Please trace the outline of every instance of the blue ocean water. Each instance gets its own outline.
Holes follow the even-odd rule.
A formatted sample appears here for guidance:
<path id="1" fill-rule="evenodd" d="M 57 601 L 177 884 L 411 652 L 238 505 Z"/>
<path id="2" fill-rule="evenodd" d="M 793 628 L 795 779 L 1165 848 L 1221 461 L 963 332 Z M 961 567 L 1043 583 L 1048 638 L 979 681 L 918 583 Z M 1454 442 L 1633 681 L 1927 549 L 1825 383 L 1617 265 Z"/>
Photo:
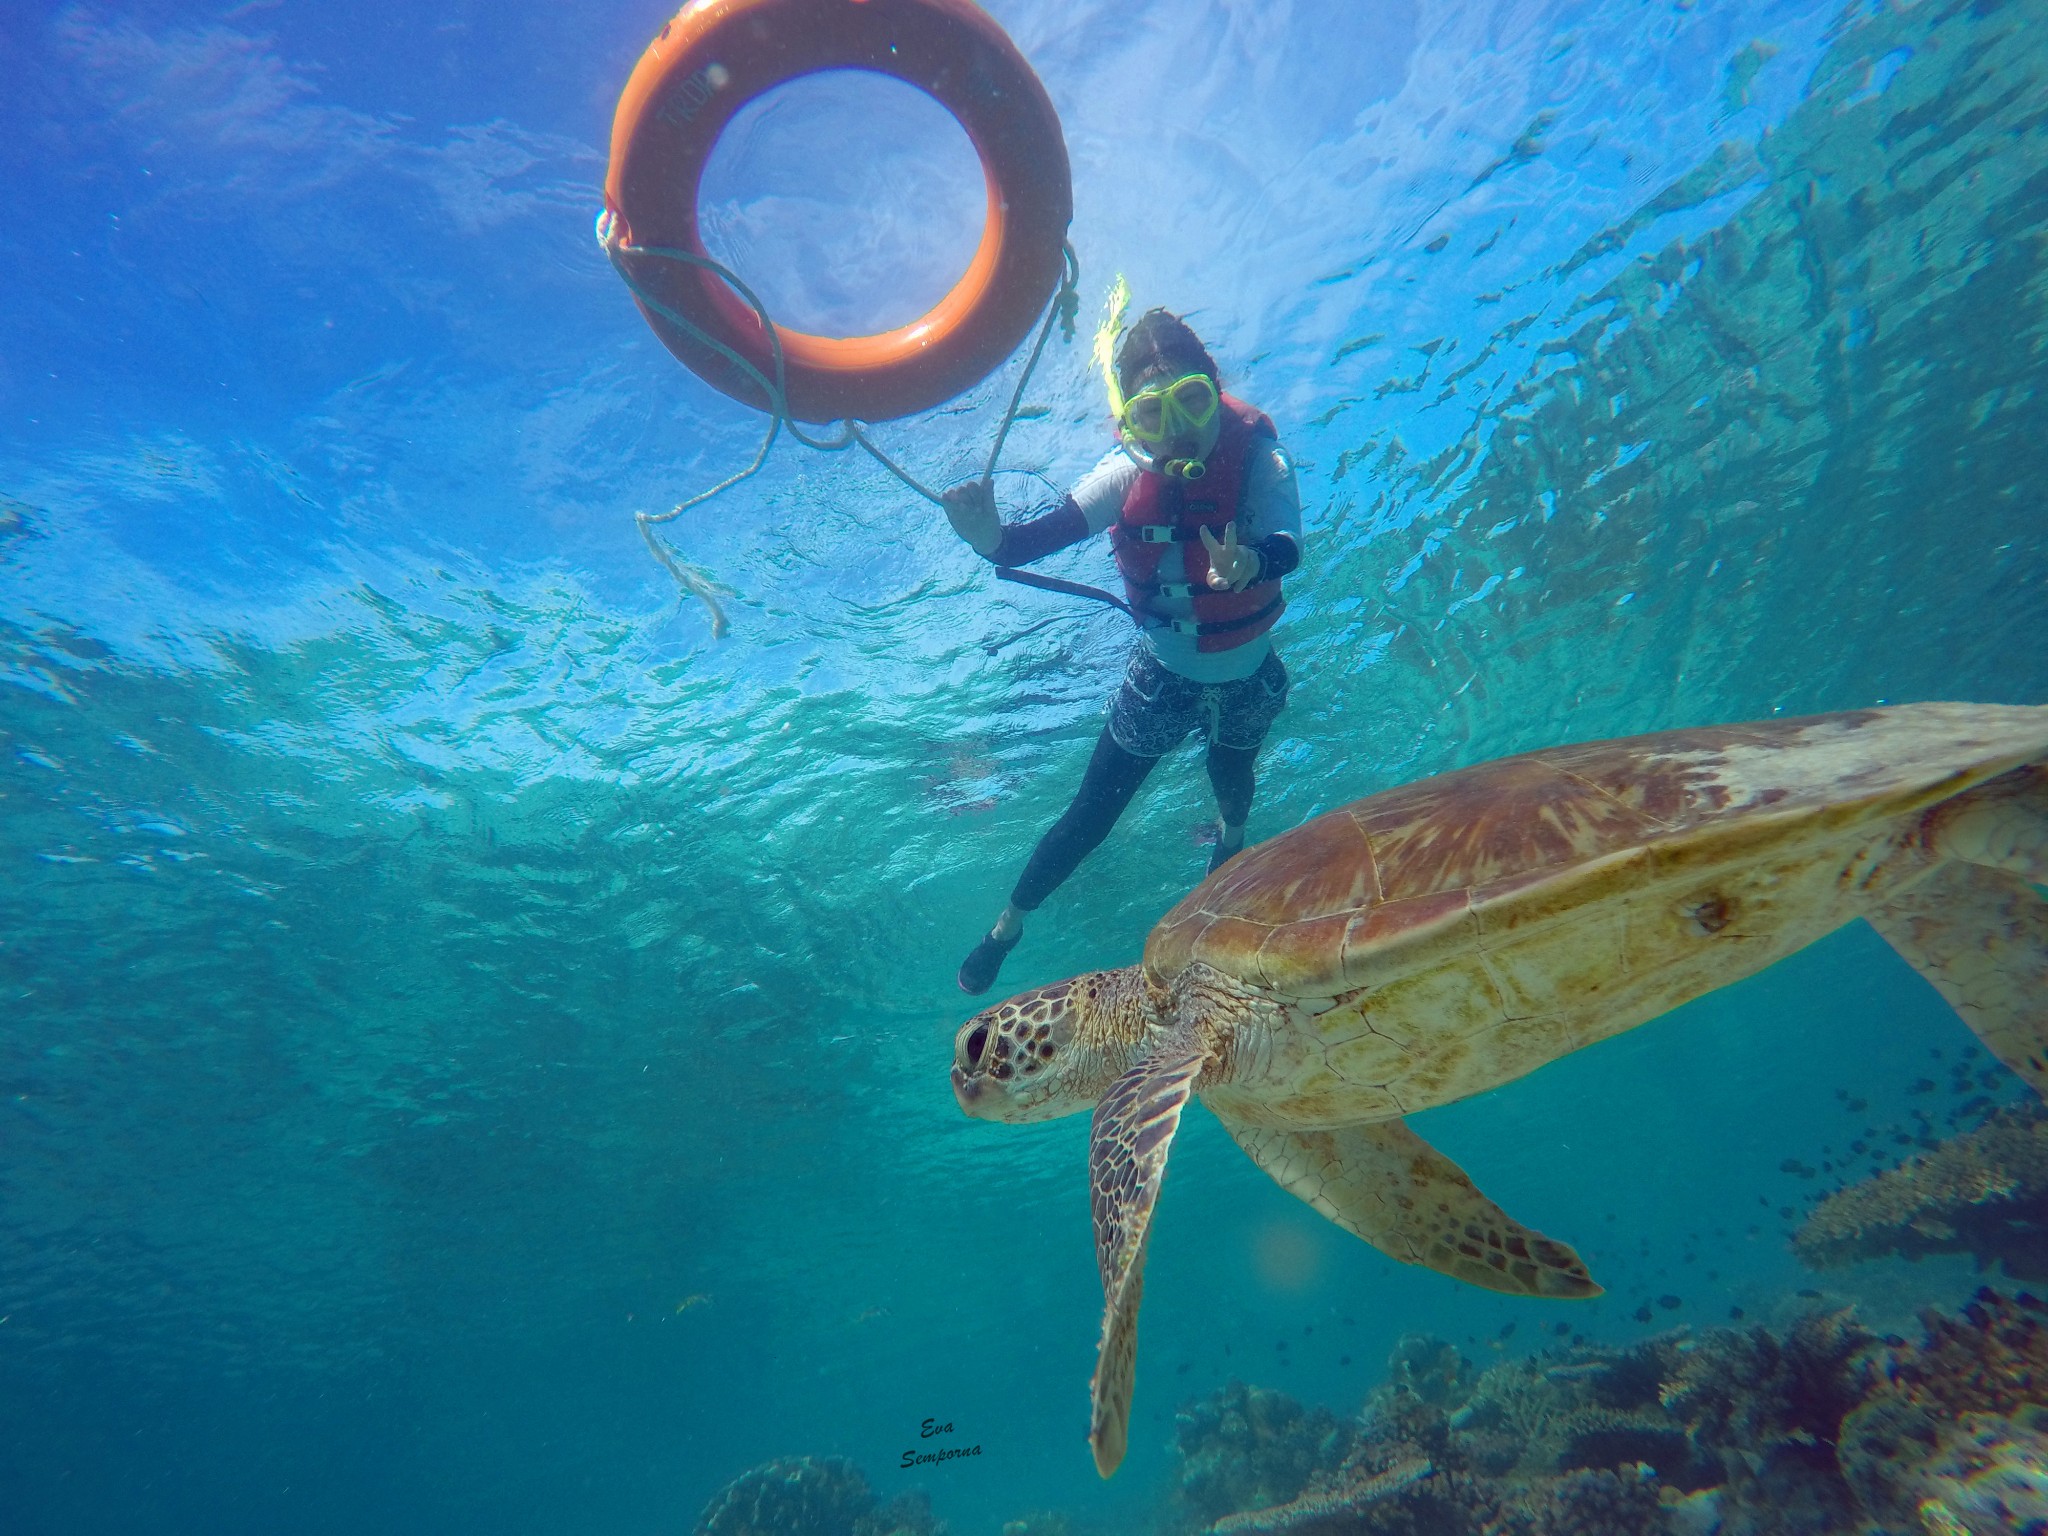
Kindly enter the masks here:
<path id="1" fill-rule="evenodd" d="M 665 13 L 631 6 L 138 3 L 0 14 L 0 194 L 0 1093 L 0 1527 L 25 1532 L 686 1531 L 718 1487 L 770 1456 L 848 1454 L 884 1494 L 921 1486 L 959 1533 L 1049 1506 L 1133 1530 L 1159 1496 L 1176 1403 L 1234 1376 L 1351 1410 L 1402 1333 L 1439 1332 L 1482 1360 L 1531 1348 L 1558 1313 L 1388 1263 L 1275 1188 L 1198 1110 L 1181 1135 L 1152 1248 L 1131 1459 L 1103 1485 L 1082 1442 L 1098 1312 L 1081 1119 L 1017 1128 L 964 1121 L 947 1087 L 958 960 L 1075 784 L 1130 637 L 1121 616 L 999 586 L 929 508 L 868 461 L 781 448 L 761 477 L 671 527 L 680 555 L 726 590 L 723 641 L 650 560 L 631 523 L 744 464 L 761 426 L 663 353 L 590 237 L 616 92 Z M 1120 271 L 1139 301 L 1188 312 L 1237 390 L 1273 414 L 1301 469 L 1308 552 L 1279 641 L 1296 689 L 1266 752 L 1253 837 L 1405 779 L 1564 739 L 1919 699 L 2047 700 L 2048 8 L 2038 0 L 1871 4 L 1005 0 L 990 7 L 1040 73 L 1066 127 L 1087 311 Z M 1569 1315 L 1593 1337 L 1785 1313 L 1818 1287 L 1884 1322 L 1975 1283 L 1961 1262 L 1806 1273 L 1784 1239 L 1854 1139 L 1913 1131 L 1914 1084 L 1971 1043 L 1950 1011 L 1861 927 L 1762 976 L 1417 1125 L 1517 1217 L 1577 1245 L 1609 1294 Z M 707 237 L 794 323 L 847 331 L 900 322 L 937 295 L 975 238 L 980 178 L 958 130 L 908 89 L 840 75 L 793 86 L 734 125 L 705 185 Z M 1208 791 L 1192 754 L 1164 767 L 1106 846 L 1044 909 L 1003 977 L 1017 987 L 1134 959 L 1148 925 L 1202 874 Z M 1083 334 L 1043 363 L 1005 462 L 1063 484 L 1108 446 Z M 932 479 L 972 473 L 1015 377 L 1015 359 L 965 398 L 878 436 Z M 911 1474 L 896 1465 L 929 1417 L 983 1454 Z M 1099 545 L 1048 568 L 1102 581 Z"/>

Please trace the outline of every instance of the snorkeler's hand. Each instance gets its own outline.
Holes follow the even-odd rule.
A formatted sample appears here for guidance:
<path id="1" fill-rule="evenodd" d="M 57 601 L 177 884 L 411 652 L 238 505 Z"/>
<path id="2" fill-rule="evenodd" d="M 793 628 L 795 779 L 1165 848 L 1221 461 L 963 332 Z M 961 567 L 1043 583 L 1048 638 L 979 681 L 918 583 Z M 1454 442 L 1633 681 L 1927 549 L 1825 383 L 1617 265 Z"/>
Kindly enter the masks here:
<path id="1" fill-rule="evenodd" d="M 1003 530 L 991 483 L 983 478 L 949 488 L 942 495 L 942 505 L 955 532 L 985 558 L 992 558 L 1001 543 Z"/>
<path id="2" fill-rule="evenodd" d="M 1259 575 L 1262 560 L 1256 549 L 1239 546 L 1235 520 L 1225 525 L 1223 540 L 1219 542 L 1206 526 L 1200 528 L 1201 537 L 1209 556 L 1210 568 L 1207 578 L 1208 586 L 1217 591 L 1240 591 Z"/>

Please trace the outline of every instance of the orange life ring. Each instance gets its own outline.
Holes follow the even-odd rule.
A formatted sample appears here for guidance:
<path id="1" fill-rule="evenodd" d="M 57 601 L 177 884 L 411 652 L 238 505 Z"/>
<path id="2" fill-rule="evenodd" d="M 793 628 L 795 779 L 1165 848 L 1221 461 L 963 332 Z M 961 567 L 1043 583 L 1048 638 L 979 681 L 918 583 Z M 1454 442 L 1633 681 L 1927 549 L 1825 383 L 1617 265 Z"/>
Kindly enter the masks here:
<path id="1" fill-rule="evenodd" d="M 635 66 L 617 107 L 605 193 L 615 256 L 624 265 L 643 316 L 673 355 L 715 387 L 747 404 L 768 408 L 758 384 L 646 302 L 654 298 L 773 376 L 771 348 L 758 315 L 712 272 L 674 260 L 622 251 L 619 246 L 678 249 L 703 257 L 696 210 L 701 174 L 722 130 L 742 106 L 780 84 L 823 69 L 864 69 L 896 77 L 926 92 L 954 114 L 980 156 L 989 193 L 983 234 L 963 277 L 927 314 L 907 326 L 870 336 L 832 338 L 777 328 L 785 359 L 787 409 L 797 421 L 884 420 L 930 409 L 983 379 L 1026 335 L 1062 277 L 1064 240 L 1072 209 L 1069 163 L 1057 115 L 1038 78 L 998 24 L 972 0 L 689 0 Z"/>

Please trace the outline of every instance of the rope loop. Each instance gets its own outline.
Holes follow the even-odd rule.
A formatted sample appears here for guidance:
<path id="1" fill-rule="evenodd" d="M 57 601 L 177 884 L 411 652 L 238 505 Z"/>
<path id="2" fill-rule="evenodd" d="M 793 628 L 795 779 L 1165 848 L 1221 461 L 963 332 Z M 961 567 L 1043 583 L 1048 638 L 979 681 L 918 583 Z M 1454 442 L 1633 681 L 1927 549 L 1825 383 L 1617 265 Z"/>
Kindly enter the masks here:
<path id="1" fill-rule="evenodd" d="M 686 594 L 697 597 L 708 609 L 713 638 L 722 638 L 729 626 L 709 579 L 685 565 L 655 530 L 745 481 L 761 470 L 777 437 L 785 430 L 801 444 L 821 452 L 839 452 L 858 446 L 907 487 L 935 505 L 943 505 L 942 494 L 923 484 L 874 443 L 857 419 L 841 419 L 836 436 L 811 435 L 788 414 L 786 389 L 787 371 L 780 335 L 761 300 L 735 272 L 713 258 L 677 248 L 632 245 L 620 239 L 616 215 L 607 208 L 596 219 L 595 234 L 611 265 L 640 303 L 728 361 L 761 391 L 770 422 L 748 466 L 659 514 L 635 510 L 634 518 L 651 551 Z M 711 272 L 728 285 L 752 308 L 770 345 L 773 376 L 650 293 L 630 272 L 626 258 L 654 258 L 674 261 Z M 1003 416 L 981 479 L 991 484 L 1007 437 L 1021 406 L 1023 395 L 1056 320 L 1066 343 L 1073 341 L 1079 304 L 1079 260 L 1070 242 L 1063 244 L 1064 273 Z"/>

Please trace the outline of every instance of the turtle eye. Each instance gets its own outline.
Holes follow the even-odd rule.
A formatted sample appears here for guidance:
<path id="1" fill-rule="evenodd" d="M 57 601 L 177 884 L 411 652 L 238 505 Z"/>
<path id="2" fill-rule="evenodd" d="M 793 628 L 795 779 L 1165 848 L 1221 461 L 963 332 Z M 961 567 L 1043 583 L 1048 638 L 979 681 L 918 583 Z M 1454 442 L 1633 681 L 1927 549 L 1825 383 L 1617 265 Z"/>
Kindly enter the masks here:
<path id="1" fill-rule="evenodd" d="M 968 1036 L 965 1046 L 967 1064 L 971 1069 L 979 1066 L 982 1053 L 987 1043 L 988 1027 L 984 1024 L 975 1027 Z"/>

